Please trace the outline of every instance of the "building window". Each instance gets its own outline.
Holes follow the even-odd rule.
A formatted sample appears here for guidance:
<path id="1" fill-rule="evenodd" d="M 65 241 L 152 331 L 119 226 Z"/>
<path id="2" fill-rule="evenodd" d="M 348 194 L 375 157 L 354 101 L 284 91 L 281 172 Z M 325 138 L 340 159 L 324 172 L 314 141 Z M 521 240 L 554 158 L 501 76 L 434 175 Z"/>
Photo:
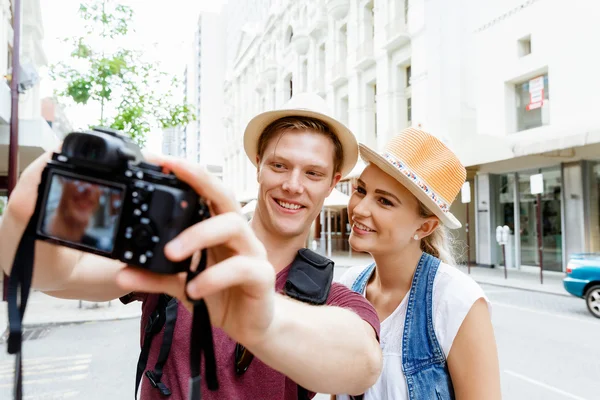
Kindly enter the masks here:
<path id="1" fill-rule="evenodd" d="M 549 90 L 548 75 L 546 74 L 518 84 L 515 86 L 516 99 L 517 131 L 522 131 L 543 126 L 549 124 Z"/>
<path id="2" fill-rule="evenodd" d="M 291 43 L 293 36 L 293 31 L 291 27 L 291 26 L 287 28 L 285 39 L 285 44 L 287 45 Z"/>
<path id="3" fill-rule="evenodd" d="M 408 125 L 410 126 L 412 122 L 412 98 L 410 97 L 408 97 L 406 101 L 406 105 L 407 119 Z"/>
<path id="4" fill-rule="evenodd" d="M 373 99 L 374 119 L 374 130 L 375 136 L 376 138 L 378 134 L 377 123 L 377 86 L 375 83 L 373 86 Z"/>
<path id="5" fill-rule="evenodd" d="M 410 65 L 406 67 L 406 80 L 405 84 L 406 88 L 410 87 L 411 85 L 411 67 Z"/>
<path id="6" fill-rule="evenodd" d="M 518 56 L 521 57 L 531 54 L 531 36 L 529 35 L 519 40 L 518 41 Z"/>
<path id="7" fill-rule="evenodd" d="M 589 236 L 590 252 L 600 252 L 600 162 L 596 162 L 591 165 L 589 176 L 590 177 L 589 184 L 589 230 L 590 228 Z"/>
<path id="8" fill-rule="evenodd" d="M 291 75 L 286 79 L 286 85 L 287 91 L 286 96 L 286 100 L 290 100 L 293 95 L 293 79 Z"/>

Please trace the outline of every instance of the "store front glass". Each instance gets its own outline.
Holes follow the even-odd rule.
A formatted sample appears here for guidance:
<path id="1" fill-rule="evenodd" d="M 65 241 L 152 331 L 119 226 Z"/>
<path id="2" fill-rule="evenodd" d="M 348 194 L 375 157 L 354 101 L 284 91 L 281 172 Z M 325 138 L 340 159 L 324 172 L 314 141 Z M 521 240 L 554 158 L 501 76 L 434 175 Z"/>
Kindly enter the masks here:
<path id="1" fill-rule="evenodd" d="M 506 268 L 516 268 L 515 245 L 515 222 L 514 213 L 515 207 L 514 203 L 515 199 L 515 194 L 514 194 L 516 174 L 512 173 L 511 174 L 501 175 L 497 177 L 498 196 L 497 201 L 497 209 L 495 219 L 494 229 L 499 226 L 508 226 L 510 229 L 509 243 L 505 246 Z M 497 265 L 504 265 L 504 257 L 501 251 L 497 251 Z"/>
<path id="2" fill-rule="evenodd" d="M 562 183 L 560 167 L 550 169 L 527 171 L 518 173 L 520 224 L 521 265 L 532 266 L 539 266 L 537 214 L 537 195 L 531 195 L 530 176 L 542 172 L 544 183 L 544 188 L 541 197 L 541 218 L 543 269 L 553 271 L 562 271 L 562 241 L 561 198 Z"/>
<path id="3" fill-rule="evenodd" d="M 589 189 L 590 197 L 589 210 L 590 214 L 589 223 L 589 240 L 590 252 L 600 252 L 600 161 L 592 164 L 590 176 Z"/>

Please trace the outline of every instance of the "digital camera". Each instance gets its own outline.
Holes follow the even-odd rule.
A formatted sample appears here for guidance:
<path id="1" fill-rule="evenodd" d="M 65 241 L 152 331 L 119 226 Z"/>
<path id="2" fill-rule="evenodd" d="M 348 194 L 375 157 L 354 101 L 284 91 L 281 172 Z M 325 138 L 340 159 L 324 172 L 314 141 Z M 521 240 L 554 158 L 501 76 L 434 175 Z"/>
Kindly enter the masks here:
<path id="1" fill-rule="evenodd" d="M 72 132 L 65 137 L 60 154 L 55 152 L 43 172 L 34 216 L 36 224 L 36 239 L 42 240 L 114 259 L 158 273 L 171 274 L 189 270 L 190 259 L 179 262 L 169 261 L 164 254 L 164 246 L 186 228 L 210 216 L 208 208 L 197 193 L 174 175 L 162 173 L 162 167 L 144 162 L 138 147 L 129 139 L 117 131 L 99 127 L 88 131 Z"/>

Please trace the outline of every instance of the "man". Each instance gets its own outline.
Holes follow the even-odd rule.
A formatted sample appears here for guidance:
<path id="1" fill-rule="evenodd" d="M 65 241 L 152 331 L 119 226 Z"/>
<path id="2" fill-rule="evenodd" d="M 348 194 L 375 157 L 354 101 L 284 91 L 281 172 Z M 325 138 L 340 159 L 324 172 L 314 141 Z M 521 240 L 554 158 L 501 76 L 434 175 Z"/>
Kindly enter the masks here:
<path id="1" fill-rule="evenodd" d="M 167 293 L 181 300 L 169 358 L 164 366 L 162 381 L 171 390 L 173 399 L 184 399 L 188 391 L 189 363 L 188 355 L 191 320 L 186 294 L 195 299 L 202 298 L 206 301 L 214 328 L 215 353 L 220 387 L 218 391 L 208 391 L 203 380 L 203 399 L 297 399 L 297 384 L 312 392 L 360 394 L 376 382 L 381 368 L 381 351 L 377 340 L 379 322 L 373 307 L 364 299 L 338 284 L 332 285 L 326 306 L 316 306 L 294 300 L 279 293 L 285 283 L 290 265 L 305 242 L 312 223 L 320 211 L 324 201 L 341 177 L 352 169 L 358 158 L 357 141 L 349 130 L 327 115 L 324 101 L 316 95 L 298 95 L 282 110 L 268 112 L 255 117 L 248 125 L 244 138 L 245 151 L 256 166 L 259 188 L 257 209 L 249 227 L 239 212 L 239 205 L 221 186 L 218 180 L 196 166 L 179 160 L 163 159 L 158 162 L 189 184 L 211 204 L 213 217 L 187 229 L 165 247 L 165 255 L 173 261 L 185 259 L 204 247 L 209 249 L 208 268 L 187 285 L 184 275 L 160 276 L 110 260 L 43 243 L 37 243 L 34 285 L 57 297 L 108 300 L 134 292 L 129 298 L 143 301 L 142 328 L 159 300 L 157 295 L 136 293 Z M 9 272 L 18 239 L 34 209 L 35 192 L 45 160 L 41 157 L 25 172 L 13 194 L 0 230 L 0 262 L 5 271 Z M 244 375 L 236 376 L 234 369 L 236 341 L 245 347 L 256 357 Z M 161 393 L 144 378 L 141 399 L 162 399 Z M 158 356 L 161 340 L 160 334 L 153 341 L 147 365 L 153 366 Z"/>
<path id="2" fill-rule="evenodd" d="M 94 215 L 101 206 L 100 201 L 102 196 L 105 201 L 104 206 L 108 207 L 109 196 L 107 196 L 109 189 L 103 189 L 97 184 L 92 183 L 61 176 L 54 175 L 52 185 L 51 192 L 60 191 L 58 203 L 55 209 L 48 213 L 43 229 L 46 234 L 60 239 L 82 244 L 104 251 L 112 251 L 112 238 L 115 227 L 110 227 L 111 234 L 106 236 L 94 231 Z"/>

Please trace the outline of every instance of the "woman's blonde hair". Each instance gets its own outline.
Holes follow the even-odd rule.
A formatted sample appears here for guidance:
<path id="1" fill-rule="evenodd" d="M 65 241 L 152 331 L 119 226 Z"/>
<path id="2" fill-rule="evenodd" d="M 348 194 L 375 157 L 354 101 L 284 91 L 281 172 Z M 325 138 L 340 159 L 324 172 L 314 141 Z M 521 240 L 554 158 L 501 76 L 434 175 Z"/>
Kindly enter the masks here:
<path id="1" fill-rule="evenodd" d="M 421 240 L 421 250 L 439 259 L 443 262 L 449 265 L 455 266 L 455 259 L 454 255 L 455 251 L 455 239 L 447 227 L 440 223 L 436 229 L 432 233 Z M 435 216 L 424 204 L 419 201 L 419 212 L 421 217 L 425 218 Z"/>

